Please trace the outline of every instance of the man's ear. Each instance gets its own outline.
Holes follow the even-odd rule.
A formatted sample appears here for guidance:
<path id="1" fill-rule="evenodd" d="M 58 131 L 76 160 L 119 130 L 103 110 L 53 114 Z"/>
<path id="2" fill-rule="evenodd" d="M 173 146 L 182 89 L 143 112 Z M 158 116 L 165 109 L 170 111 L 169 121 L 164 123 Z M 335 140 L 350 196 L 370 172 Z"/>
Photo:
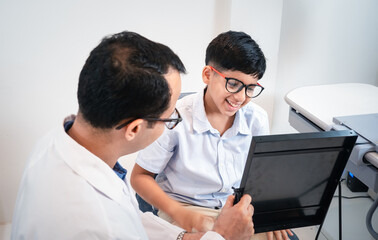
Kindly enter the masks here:
<path id="1" fill-rule="evenodd" d="M 207 85 L 209 84 L 210 80 L 210 76 L 212 71 L 210 67 L 209 66 L 205 66 L 203 69 L 202 74 L 203 82 Z"/>
<path id="2" fill-rule="evenodd" d="M 125 136 L 126 140 L 131 141 L 133 140 L 140 131 L 142 127 L 142 125 L 144 121 L 143 119 L 137 119 L 129 123 L 125 128 Z"/>

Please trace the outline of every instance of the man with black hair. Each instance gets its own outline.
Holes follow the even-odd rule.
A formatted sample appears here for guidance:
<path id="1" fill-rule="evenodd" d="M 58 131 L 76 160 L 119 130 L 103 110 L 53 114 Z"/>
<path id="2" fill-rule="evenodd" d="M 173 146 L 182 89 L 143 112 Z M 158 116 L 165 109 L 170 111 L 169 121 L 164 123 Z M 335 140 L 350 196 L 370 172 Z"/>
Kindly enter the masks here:
<path id="1" fill-rule="evenodd" d="M 43 138 L 36 146 L 26 166 L 17 198 L 12 226 L 11 239 L 177 239 L 240 239 L 247 238 L 253 234 L 253 225 L 252 220 L 253 208 L 250 204 L 251 197 L 246 195 L 239 204 L 232 206 L 233 197 L 229 198 L 228 205 L 218 219 L 212 231 L 196 233 L 187 233 L 180 228 L 172 225 L 151 214 L 143 214 L 139 211 L 130 186 L 125 177 L 127 171 L 117 162 L 120 157 L 137 151 L 146 147 L 161 135 L 165 127 L 172 129 L 182 120 L 175 106 L 181 89 L 180 73 L 185 73 L 185 68 L 180 59 L 166 46 L 149 40 L 133 32 L 123 32 L 105 38 L 90 54 L 81 72 L 78 87 L 79 110 L 77 115 L 65 119 L 63 124 Z"/>

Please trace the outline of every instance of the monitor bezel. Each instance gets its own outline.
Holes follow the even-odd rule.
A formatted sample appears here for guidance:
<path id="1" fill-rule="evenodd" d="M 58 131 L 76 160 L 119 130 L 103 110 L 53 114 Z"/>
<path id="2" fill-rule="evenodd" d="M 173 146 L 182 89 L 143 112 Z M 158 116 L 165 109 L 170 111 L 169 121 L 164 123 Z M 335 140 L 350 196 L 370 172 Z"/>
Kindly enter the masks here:
<path id="1" fill-rule="evenodd" d="M 318 151 L 323 149 L 329 151 L 330 148 L 339 148 L 340 152 L 332 170 L 322 197 L 316 213 L 310 216 L 300 216 L 301 211 L 306 211 L 306 209 L 299 206 L 295 209 L 276 210 L 272 212 L 265 212 L 261 213 L 255 209 L 254 219 L 255 229 L 255 233 L 302 227 L 322 224 L 324 220 L 341 176 L 345 167 L 358 135 L 354 131 L 348 130 L 341 131 L 332 131 L 322 132 L 302 133 L 284 134 L 274 135 L 254 136 L 252 139 L 243 175 L 240 186 L 239 191 L 252 195 L 254 193 L 244 192 L 250 171 L 250 168 L 254 160 L 254 156 L 272 152 L 279 153 L 279 152 L 286 153 L 289 151 L 295 151 L 300 152 L 297 147 L 293 148 L 294 143 L 298 141 L 307 141 L 310 150 L 316 149 Z M 337 146 L 329 146 L 326 144 L 331 138 L 337 138 L 342 143 Z M 270 219 L 268 223 L 259 222 L 261 218 Z M 276 146 L 275 148 L 267 147 L 268 144 Z M 318 148 L 317 143 L 321 143 Z M 295 218 L 289 216 L 297 216 Z"/>

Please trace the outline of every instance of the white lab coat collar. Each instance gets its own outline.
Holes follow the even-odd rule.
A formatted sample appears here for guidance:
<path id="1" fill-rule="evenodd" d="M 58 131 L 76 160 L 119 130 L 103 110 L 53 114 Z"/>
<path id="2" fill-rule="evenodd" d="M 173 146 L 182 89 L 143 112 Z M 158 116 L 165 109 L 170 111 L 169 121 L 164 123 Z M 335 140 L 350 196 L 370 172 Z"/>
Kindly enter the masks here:
<path id="1" fill-rule="evenodd" d="M 118 203 L 121 207 L 126 208 L 124 198 L 127 185 L 114 172 L 105 162 L 90 152 L 74 140 L 64 131 L 63 125 L 59 130 L 58 136 L 56 140 L 57 152 L 63 156 L 62 158 L 71 169 L 86 180 L 90 184 L 100 192 L 107 196 L 111 199 Z"/>

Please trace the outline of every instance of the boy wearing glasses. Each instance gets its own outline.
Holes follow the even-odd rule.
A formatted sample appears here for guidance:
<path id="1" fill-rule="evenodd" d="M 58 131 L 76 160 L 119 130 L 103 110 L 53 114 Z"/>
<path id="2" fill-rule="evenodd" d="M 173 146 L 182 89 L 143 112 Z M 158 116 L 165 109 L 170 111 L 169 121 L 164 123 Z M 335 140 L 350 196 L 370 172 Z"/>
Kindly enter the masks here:
<path id="1" fill-rule="evenodd" d="M 269 126 L 267 112 L 250 100 L 259 96 L 264 89 L 257 81 L 262 78 L 266 68 L 266 63 L 264 55 L 256 42 L 248 35 L 242 32 L 228 31 L 217 36 L 208 46 L 206 52 L 205 66 L 202 72 L 202 78 L 207 87 L 203 91 L 186 97 L 178 101 L 177 106 L 183 120 L 174 130 L 165 132 L 157 141 L 139 153 L 131 177 L 131 184 L 141 197 L 159 210 L 159 216 L 190 231 L 194 230 L 201 231 L 209 228 L 221 209 L 225 204 L 227 197 L 233 194 L 233 187 L 239 187 L 252 136 L 269 134 Z M 276 231 L 276 239 L 289 239 L 285 231 Z M 268 239 L 273 239 L 273 233 L 267 233 Z M 154 178 L 157 173 L 156 182 Z"/>
<path id="2" fill-rule="evenodd" d="M 216 222 L 212 231 L 197 233 L 187 233 L 177 226 L 172 225 L 150 213 L 140 214 L 133 192 L 126 178 L 126 170 L 117 162 L 120 157 L 137 151 L 146 147 L 159 137 L 165 128 L 164 122 L 168 128 L 173 129 L 181 119 L 175 107 L 181 88 L 180 74 L 186 71 L 180 59 L 166 46 L 151 41 L 133 32 L 122 32 L 105 38 L 91 53 L 86 62 L 79 77 L 78 94 L 79 110 L 77 116 L 71 117 L 41 140 L 34 150 L 26 166 L 19 190 L 13 218 L 11 239 L 180 239 L 243 239 L 253 234 L 251 197 L 247 196 L 238 204 L 232 207 L 232 196 L 227 201 L 227 206 Z"/>

